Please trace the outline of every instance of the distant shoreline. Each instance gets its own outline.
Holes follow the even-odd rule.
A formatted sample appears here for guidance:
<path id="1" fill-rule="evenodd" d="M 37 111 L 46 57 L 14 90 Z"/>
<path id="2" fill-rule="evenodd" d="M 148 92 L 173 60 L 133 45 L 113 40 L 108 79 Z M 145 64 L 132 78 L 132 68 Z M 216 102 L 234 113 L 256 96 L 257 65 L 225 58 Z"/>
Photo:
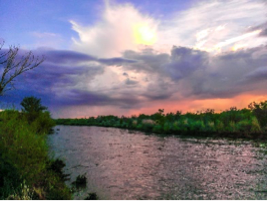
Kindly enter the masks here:
<path id="1" fill-rule="evenodd" d="M 207 109 L 206 111 L 194 113 L 190 113 L 182 114 L 179 110 L 175 113 L 170 113 L 164 114 L 164 110 L 160 109 L 155 113 L 151 115 L 140 114 L 139 116 L 125 117 L 119 117 L 111 115 L 76 119 L 55 119 L 55 123 L 58 125 L 92 126 L 110 127 L 128 129 L 164 135 L 168 136 L 173 135 L 179 135 L 185 137 L 215 137 L 217 138 L 222 137 L 235 139 L 239 138 L 248 139 L 259 140 L 263 141 L 267 140 L 267 100 L 259 103 L 252 102 L 248 108 L 240 109 L 240 110 L 234 107 L 220 113 L 215 113 L 213 109 Z"/>

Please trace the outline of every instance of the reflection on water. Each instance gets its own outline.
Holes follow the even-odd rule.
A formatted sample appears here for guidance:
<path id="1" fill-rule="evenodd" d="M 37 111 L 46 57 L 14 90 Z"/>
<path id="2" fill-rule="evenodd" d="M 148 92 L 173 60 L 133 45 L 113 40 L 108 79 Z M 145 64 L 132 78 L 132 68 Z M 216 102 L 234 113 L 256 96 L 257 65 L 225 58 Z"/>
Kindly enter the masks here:
<path id="1" fill-rule="evenodd" d="M 56 129 L 61 129 L 56 134 L 49 136 L 49 141 L 55 156 L 65 160 L 66 164 L 65 172 L 71 174 L 71 182 L 80 174 L 86 173 L 88 181 L 87 192 L 96 191 L 99 196 L 103 199 L 266 199 L 267 193 L 266 189 L 267 185 L 267 158 L 265 154 L 248 142 L 237 143 L 224 140 L 211 140 L 183 139 L 172 137 L 159 137 L 151 135 L 145 135 L 141 132 L 113 128 L 64 126 L 57 126 Z M 75 199 L 82 199 L 86 196 L 85 192 Z"/>

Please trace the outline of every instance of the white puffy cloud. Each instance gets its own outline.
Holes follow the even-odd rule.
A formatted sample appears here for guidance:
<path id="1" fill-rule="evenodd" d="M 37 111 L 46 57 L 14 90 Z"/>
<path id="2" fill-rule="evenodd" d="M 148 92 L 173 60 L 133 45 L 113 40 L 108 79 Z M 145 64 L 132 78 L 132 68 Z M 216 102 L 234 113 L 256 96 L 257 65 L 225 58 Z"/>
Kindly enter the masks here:
<path id="1" fill-rule="evenodd" d="M 106 6 L 103 12 L 102 17 L 100 21 L 91 26 L 83 26 L 76 22 L 72 20 L 70 21 L 72 25 L 72 29 L 78 33 L 79 38 L 73 38 L 74 45 L 74 49 L 91 55 L 105 57 L 109 57 L 120 56 L 122 51 L 129 50 L 137 50 L 140 46 L 147 45 L 151 45 L 156 42 L 157 32 L 157 28 L 158 22 L 149 16 L 144 15 L 142 14 L 130 4 L 119 5 L 106 3 Z"/>

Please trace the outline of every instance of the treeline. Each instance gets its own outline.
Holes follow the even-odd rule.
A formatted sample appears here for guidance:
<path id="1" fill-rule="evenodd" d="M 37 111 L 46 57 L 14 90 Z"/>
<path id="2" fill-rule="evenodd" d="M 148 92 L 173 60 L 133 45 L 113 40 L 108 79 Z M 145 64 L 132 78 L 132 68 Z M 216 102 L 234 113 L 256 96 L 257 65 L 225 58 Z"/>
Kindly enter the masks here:
<path id="1" fill-rule="evenodd" d="M 76 125 L 99 126 L 132 129 L 162 134 L 201 136 L 215 136 L 224 137 L 258 139 L 267 139 L 267 100 L 259 103 L 254 102 L 249 104 L 248 108 L 240 109 L 233 107 L 220 113 L 215 113 L 214 109 L 208 109 L 204 111 L 200 111 L 193 113 L 188 112 L 184 114 L 178 110 L 176 113 L 170 113 L 164 114 L 164 110 L 160 109 L 155 114 L 149 115 L 141 114 L 138 116 L 126 117 L 122 116 L 121 118 L 114 115 L 93 117 L 80 119 L 56 119 L 56 124 L 61 125 Z"/>
<path id="2" fill-rule="evenodd" d="M 64 199 L 66 200 L 71 199 L 71 193 L 64 182 L 65 176 L 62 172 L 62 168 L 64 167 L 64 163 L 59 160 L 51 160 L 48 155 L 48 146 L 46 140 L 47 135 L 55 124 L 54 120 L 51 118 L 47 108 L 41 105 L 40 100 L 33 97 L 26 97 L 21 103 L 23 108 L 22 112 L 14 110 L 5 110 L 0 113 L 0 199 L 14 199 L 18 200 L 39 199 Z"/>

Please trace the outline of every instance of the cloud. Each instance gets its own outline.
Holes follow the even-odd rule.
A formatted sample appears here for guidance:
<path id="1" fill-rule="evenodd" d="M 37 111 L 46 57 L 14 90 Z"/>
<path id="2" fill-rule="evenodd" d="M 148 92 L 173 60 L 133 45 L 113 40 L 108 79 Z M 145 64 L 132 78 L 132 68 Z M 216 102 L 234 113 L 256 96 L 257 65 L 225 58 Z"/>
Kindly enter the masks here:
<path id="1" fill-rule="evenodd" d="M 264 97 L 267 93 L 267 52 L 266 37 L 262 37 L 266 31 L 266 12 L 262 3 L 258 1 L 234 0 L 229 2 L 219 1 L 202 1 L 187 10 L 171 14 L 166 18 L 156 19 L 142 13 L 131 4 L 111 4 L 107 3 L 99 21 L 90 25 L 82 25 L 78 22 L 71 20 L 72 28 L 78 34 L 78 38 L 73 38 L 73 50 L 41 49 L 33 50 L 34 54 L 45 55 L 46 60 L 37 68 L 26 73 L 17 80 L 17 90 L 10 93 L 6 100 L 15 100 L 17 104 L 25 95 L 35 95 L 41 98 L 59 116 L 70 114 L 67 110 L 75 109 L 74 114 L 79 115 L 87 113 L 91 115 L 106 114 L 129 114 L 142 108 L 146 111 L 152 111 L 152 107 L 162 108 L 167 105 L 170 109 L 182 107 L 188 109 L 199 107 L 206 104 L 221 107 L 219 103 L 212 104 L 212 101 L 221 100 L 224 106 L 235 102 L 237 96 L 242 103 L 243 97 Z M 54 37 L 49 33 L 36 33 L 36 37 Z"/>
<path id="2" fill-rule="evenodd" d="M 107 3 L 105 8 L 102 14 L 101 20 L 90 26 L 82 26 L 77 22 L 73 20 L 70 21 L 73 30 L 78 33 L 79 38 L 72 38 L 74 45 L 74 49 L 78 51 L 84 52 L 95 56 L 106 57 L 114 57 L 121 56 L 121 52 L 128 50 L 136 50 L 141 45 L 147 45 L 146 40 L 151 40 L 152 34 L 155 35 L 157 31 L 157 27 L 158 23 L 152 17 L 142 14 L 135 8 L 130 4 L 124 4 L 120 5 L 112 4 Z"/>
<path id="3" fill-rule="evenodd" d="M 254 70 L 250 72 L 243 76 L 245 77 L 241 79 L 241 82 L 244 83 L 261 82 L 266 82 L 267 80 L 267 67 L 265 66 L 261 67 L 259 67 Z"/>
<path id="4" fill-rule="evenodd" d="M 267 42 L 265 38 L 258 38 L 258 33 L 249 34 L 245 35 L 244 30 L 250 26 L 254 26 L 266 22 L 266 5 L 261 1 L 239 0 L 226 1 L 200 1 L 191 8 L 173 15 L 160 24 L 159 27 L 160 36 L 163 40 L 159 41 L 163 45 L 169 45 L 169 47 L 176 45 L 187 47 L 192 47 L 214 53 L 230 50 L 233 45 L 238 42 L 248 44 L 248 48 L 256 47 Z"/>
<path id="5" fill-rule="evenodd" d="M 138 81 L 132 80 L 128 78 L 127 78 L 125 82 L 126 85 L 135 85 L 139 82 Z"/>
<path id="6" fill-rule="evenodd" d="M 138 61 L 133 64 L 128 64 L 124 66 L 124 70 L 141 71 L 150 76 L 150 79 L 146 86 L 146 90 L 143 94 L 144 97 L 150 97 L 152 101 L 158 97 L 165 99 L 169 98 L 172 96 L 180 99 L 184 97 L 207 98 L 229 98 L 250 91 L 258 91 L 265 94 L 266 86 L 266 76 L 264 68 L 259 66 L 267 66 L 267 57 L 266 46 L 262 46 L 245 50 L 239 50 L 235 52 L 227 52 L 215 55 L 208 54 L 207 52 L 184 47 L 178 47 L 174 46 L 171 50 L 170 54 L 148 53 L 140 53 L 132 51 L 126 51 L 124 55 L 128 58 L 134 58 Z M 252 83 L 252 79 L 257 79 L 258 76 L 260 82 Z M 244 80 L 243 84 L 238 80 Z"/>
<path id="7" fill-rule="evenodd" d="M 230 99 L 239 95 L 248 94 L 262 95 L 266 94 L 267 57 L 266 46 L 262 46 L 245 50 L 239 50 L 235 52 L 228 52 L 216 55 L 212 55 L 206 52 L 185 47 L 174 47 L 170 50 L 170 54 L 160 53 L 151 49 L 140 52 L 130 51 L 126 51 L 121 58 L 120 57 L 107 59 L 100 58 L 73 51 L 51 50 L 37 51 L 46 56 L 47 60 L 37 68 L 26 73 L 22 76 L 18 78 L 16 84 L 17 90 L 9 93 L 5 101 L 16 100 L 18 104 L 25 96 L 33 95 L 42 98 L 44 104 L 48 106 L 56 115 L 68 114 L 64 111 L 68 108 L 76 108 L 78 111 L 78 106 L 94 108 L 98 107 L 102 108 L 109 107 L 109 111 L 114 111 L 116 114 L 116 107 L 120 112 L 127 111 L 133 111 L 146 106 L 146 104 L 154 105 L 160 101 L 164 103 L 167 101 L 171 104 L 177 101 L 181 102 L 188 100 Z M 102 113 L 106 113 L 100 109 Z"/>
<path id="8" fill-rule="evenodd" d="M 41 49 L 41 51 L 45 56 L 47 61 L 50 62 L 54 63 L 58 63 L 63 64 L 61 63 L 68 64 L 73 64 L 79 62 L 92 61 L 96 61 L 97 59 L 98 58 L 89 55 L 73 51 L 61 50 L 56 50 L 42 51 Z"/>
<path id="9" fill-rule="evenodd" d="M 249 31 L 254 31 L 259 30 L 260 31 L 259 36 L 262 37 L 267 37 L 267 22 L 263 23 L 259 25 L 255 26 L 249 28 Z"/>
<path id="10" fill-rule="evenodd" d="M 213 53 L 218 53 L 231 50 L 236 50 L 239 48 L 252 48 L 266 43 L 266 37 L 258 37 L 266 35 L 266 10 L 263 1 L 238 0 L 226 1 L 200 1 L 188 9 L 167 15 L 167 18 L 158 19 L 142 13 L 131 4 L 111 4 L 107 2 L 105 7 L 102 12 L 101 19 L 94 24 L 90 25 L 81 25 L 71 19 L 72 29 L 78 33 L 79 38 L 72 38 L 74 43 L 73 48 L 78 51 L 101 57 L 120 57 L 125 50 L 141 51 L 149 46 L 158 51 L 167 54 L 174 45 L 202 50 Z M 158 38 L 151 43 L 141 43 L 137 42 L 137 33 L 140 33 L 139 38 L 146 38 L 154 37 Z"/>
<path id="11" fill-rule="evenodd" d="M 133 63 L 137 62 L 135 60 L 120 58 L 111 58 L 107 59 L 98 59 L 97 61 L 106 65 L 113 66 L 122 66 L 124 64 L 129 63 Z"/>
<path id="12" fill-rule="evenodd" d="M 206 52 L 192 49 L 183 47 L 175 47 L 175 45 L 171 51 L 171 62 L 166 65 L 166 69 L 172 78 L 173 79 L 177 80 L 178 79 L 184 78 L 186 77 L 195 71 L 204 69 L 207 66 L 208 62 L 208 55 Z"/>
<path id="13" fill-rule="evenodd" d="M 123 58 L 132 59 L 132 60 L 136 60 L 137 62 L 133 64 L 130 64 L 124 65 L 124 67 L 130 70 L 134 70 L 138 72 L 141 71 L 145 71 L 150 72 L 152 73 L 161 71 L 164 64 L 165 65 L 168 61 L 169 63 L 169 55 L 165 53 L 159 53 L 156 51 L 151 50 L 153 49 L 143 49 L 142 51 L 138 51 L 128 50 L 126 51 L 122 54 Z"/>

